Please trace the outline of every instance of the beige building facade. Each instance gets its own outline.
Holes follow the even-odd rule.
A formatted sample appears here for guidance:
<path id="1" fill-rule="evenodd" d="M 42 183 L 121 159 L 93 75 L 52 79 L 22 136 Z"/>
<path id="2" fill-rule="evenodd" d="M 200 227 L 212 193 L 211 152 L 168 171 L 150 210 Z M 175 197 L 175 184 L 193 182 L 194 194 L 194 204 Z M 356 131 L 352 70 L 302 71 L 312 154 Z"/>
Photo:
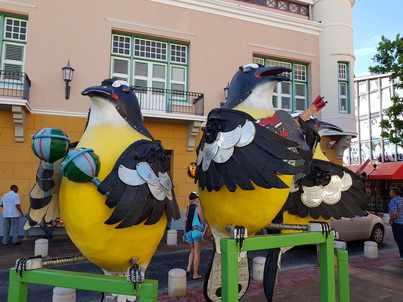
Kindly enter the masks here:
<path id="1" fill-rule="evenodd" d="M 350 139 L 357 134 L 352 98 L 353 82 L 353 56 L 351 10 L 355 0 L 300 0 L 296 1 L 264 0 L 234 1 L 228 0 L 185 0 L 59 1 L 28 0 L 0 1 L 0 71 L 0 194 L 8 193 L 11 183 L 19 185 L 23 211 L 27 212 L 29 205 L 28 194 L 34 183 L 38 160 L 30 150 L 31 136 L 44 127 L 57 127 L 66 132 L 72 141 L 79 140 L 84 129 L 89 107 L 89 98 L 81 95 L 81 91 L 87 87 L 97 85 L 105 78 L 116 77 L 124 79 L 133 85 L 141 103 L 146 126 L 154 137 L 161 140 L 164 146 L 171 154 L 172 176 L 180 208 L 184 210 L 189 192 L 196 190 L 196 186 L 187 175 L 188 164 L 196 159 L 195 149 L 200 138 L 202 125 L 209 111 L 225 101 L 224 89 L 240 65 L 256 62 L 269 66 L 278 65 L 290 67 L 293 71 L 290 75 L 292 81 L 277 85 L 274 98 L 275 107 L 291 112 L 303 112 L 320 93 L 329 103 L 317 116 L 344 129 L 344 133 L 330 133 L 323 140 L 323 147 L 330 141 L 337 141 L 326 153 L 332 161 L 340 161 Z M 69 62 L 74 71 L 69 99 L 65 97 L 65 83 L 62 77 L 62 68 Z"/>

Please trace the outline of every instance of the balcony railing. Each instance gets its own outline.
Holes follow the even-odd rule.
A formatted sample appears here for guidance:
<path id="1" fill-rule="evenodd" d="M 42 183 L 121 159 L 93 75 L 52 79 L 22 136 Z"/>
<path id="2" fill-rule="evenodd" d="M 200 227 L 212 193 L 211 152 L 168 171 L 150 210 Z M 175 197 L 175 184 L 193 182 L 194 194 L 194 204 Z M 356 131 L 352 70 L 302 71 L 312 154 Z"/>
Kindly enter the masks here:
<path id="1" fill-rule="evenodd" d="M 30 90 L 31 82 L 27 74 L 23 72 L 15 72 L 3 70 L 0 70 L 0 96 L 6 97 L 19 98 L 29 101 L 29 94 Z"/>
<path id="2" fill-rule="evenodd" d="M 154 111 L 159 111 L 167 113 L 173 113 L 197 115 L 203 116 L 204 112 L 204 94 L 195 92 L 165 89 L 149 87 L 136 86 L 134 90 L 139 101 L 141 109 L 144 109 Z"/>

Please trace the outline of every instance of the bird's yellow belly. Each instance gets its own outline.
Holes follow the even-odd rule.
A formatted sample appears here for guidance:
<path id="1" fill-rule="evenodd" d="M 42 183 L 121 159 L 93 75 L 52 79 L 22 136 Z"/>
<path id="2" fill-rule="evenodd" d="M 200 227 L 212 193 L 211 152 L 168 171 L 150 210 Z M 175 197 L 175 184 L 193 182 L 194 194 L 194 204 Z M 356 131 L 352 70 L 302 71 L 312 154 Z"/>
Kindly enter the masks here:
<path id="1" fill-rule="evenodd" d="M 106 197 L 98 192 L 94 184 L 90 183 L 74 183 L 63 177 L 60 192 L 60 201 L 61 215 L 65 224 L 68 235 L 85 257 L 98 266 L 112 272 L 125 272 L 130 265 L 131 258 L 138 257 L 140 266 L 146 269 L 164 233 L 167 221 L 165 216 L 156 224 L 148 226 L 142 224 L 122 229 L 115 229 L 115 225 L 108 225 L 104 224 L 114 210 L 105 205 Z M 78 147 L 92 148 L 100 158 L 101 166 L 99 177 L 101 181 L 110 173 L 116 161 L 123 151 L 132 143 L 145 137 L 131 129 L 124 129 L 124 127 L 115 127 L 110 126 L 98 127 L 94 129 L 87 129 L 79 143 Z"/>
<path id="2" fill-rule="evenodd" d="M 274 219 L 284 204 L 289 194 L 289 188 L 283 189 L 267 189 L 255 186 L 255 190 L 242 190 L 237 188 L 236 192 L 230 192 L 225 186 L 218 191 L 209 192 L 206 190 L 200 192 L 200 200 L 205 217 L 211 228 L 222 235 L 227 234 L 225 229 L 227 225 L 237 225 L 246 227 L 249 234 L 254 234 L 263 228 Z M 280 177 L 289 187 L 294 176 L 286 175 L 281 175 Z"/>

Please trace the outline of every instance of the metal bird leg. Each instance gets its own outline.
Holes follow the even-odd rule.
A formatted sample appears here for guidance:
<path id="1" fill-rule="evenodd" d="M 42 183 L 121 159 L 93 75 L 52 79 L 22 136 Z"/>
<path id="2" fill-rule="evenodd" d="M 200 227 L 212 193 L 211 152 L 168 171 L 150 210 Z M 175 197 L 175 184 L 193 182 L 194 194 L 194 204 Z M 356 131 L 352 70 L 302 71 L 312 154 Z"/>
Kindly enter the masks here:
<path id="1" fill-rule="evenodd" d="M 141 288 L 141 283 L 143 283 L 145 279 L 145 272 L 143 268 L 138 265 L 138 258 L 132 258 L 131 261 L 131 267 L 128 269 L 127 274 L 127 281 L 133 283 L 134 285 L 134 292 L 136 295 L 137 291 L 137 285 L 138 283 Z"/>
<path id="2" fill-rule="evenodd" d="M 266 226 L 266 228 L 274 230 L 297 230 L 302 231 L 317 232 L 321 232 L 326 235 L 326 239 L 330 232 L 332 231 L 330 226 L 327 222 L 313 221 L 311 223 L 310 221 L 307 225 L 291 224 L 284 224 L 272 223 Z"/>
<path id="3" fill-rule="evenodd" d="M 20 275 L 19 276 L 22 280 L 22 275 L 24 271 L 38 269 L 51 266 L 56 265 L 71 263 L 78 262 L 86 260 L 85 256 L 79 255 L 64 257 L 60 257 L 48 258 L 44 259 L 39 255 L 32 257 L 20 258 L 16 260 L 15 268 L 15 272 Z"/>
<path id="4" fill-rule="evenodd" d="M 226 228 L 227 231 L 230 232 L 232 238 L 236 240 L 236 245 L 239 246 L 240 250 L 240 252 L 242 252 L 242 248 L 245 238 L 249 237 L 248 236 L 248 233 L 246 228 L 242 226 L 237 226 L 227 225 Z"/>

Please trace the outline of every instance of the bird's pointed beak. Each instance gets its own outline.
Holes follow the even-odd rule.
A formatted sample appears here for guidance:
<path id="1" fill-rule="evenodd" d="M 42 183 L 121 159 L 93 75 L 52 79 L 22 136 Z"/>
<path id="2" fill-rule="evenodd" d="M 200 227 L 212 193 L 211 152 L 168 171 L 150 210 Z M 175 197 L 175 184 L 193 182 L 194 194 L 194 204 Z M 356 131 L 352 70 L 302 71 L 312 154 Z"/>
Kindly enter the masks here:
<path id="1" fill-rule="evenodd" d="M 82 95 L 86 95 L 90 97 L 93 96 L 97 95 L 104 96 L 108 96 L 112 98 L 113 99 L 118 99 L 118 97 L 114 92 L 112 88 L 108 86 L 94 86 L 84 89 L 81 93 Z"/>
<path id="2" fill-rule="evenodd" d="M 326 131 L 324 132 L 332 131 L 343 132 L 343 129 L 331 123 L 326 122 L 322 121 L 320 121 L 314 125 L 314 128 L 318 128 L 324 130 Z"/>
<path id="3" fill-rule="evenodd" d="M 292 70 L 288 68 L 279 66 L 273 66 L 275 67 L 270 67 L 262 68 L 256 71 L 255 73 L 255 77 L 258 78 L 263 78 L 268 77 L 271 81 L 275 80 L 280 81 L 288 81 L 291 79 L 290 78 L 281 74 L 287 72 L 291 72 Z"/>

